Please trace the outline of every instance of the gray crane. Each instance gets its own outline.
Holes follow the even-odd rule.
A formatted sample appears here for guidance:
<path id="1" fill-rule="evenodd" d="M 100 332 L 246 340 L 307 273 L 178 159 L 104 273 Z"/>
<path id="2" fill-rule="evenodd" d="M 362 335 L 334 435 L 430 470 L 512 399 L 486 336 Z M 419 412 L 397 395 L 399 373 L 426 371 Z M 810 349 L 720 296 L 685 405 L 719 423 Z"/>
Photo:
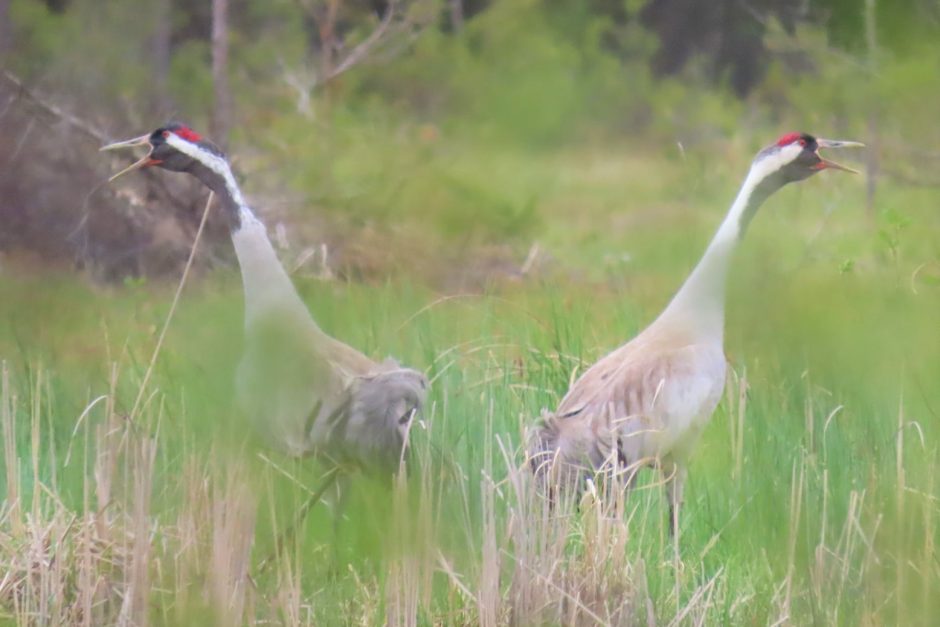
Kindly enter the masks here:
<path id="1" fill-rule="evenodd" d="M 757 154 L 737 197 L 697 266 L 659 317 L 633 339 L 592 365 L 570 388 L 557 408 L 528 433 L 528 452 L 531 466 L 545 489 L 553 496 L 560 488 L 577 489 L 595 473 L 611 473 L 632 484 L 641 466 L 659 467 L 666 482 L 670 511 L 670 530 L 676 535 L 688 461 L 704 428 L 721 398 L 727 370 L 723 347 L 725 283 L 732 256 L 757 209 L 771 195 L 788 183 L 801 181 L 825 169 L 852 170 L 818 155 L 819 149 L 863 145 L 857 142 L 820 139 L 804 133 L 789 133 Z"/>
<path id="2" fill-rule="evenodd" d="M 219 148 L 184 124 L 172 123 L 140 137 L 103 146 L 102 151 L 147 146 L 148 154 L 110 179 L 137 169 L 152 166 L 193 175 L 218 196 L 224 212 L 242 275 L 245 301 L 245 352 L 237 370 L 236 393 L 239 404 L 277 446 L 293 456 L 314 455 L 336 468 L 355 467 L 383 473 L 396 472 L 406 452 L 409 430 L 426 397 L 428 381 L 423 372 L 401 366 L 391 358 L 379 363 L 328 335 L 314 321 L 277 256 L 262 222 L 246 203 L 224 154 Z"/>

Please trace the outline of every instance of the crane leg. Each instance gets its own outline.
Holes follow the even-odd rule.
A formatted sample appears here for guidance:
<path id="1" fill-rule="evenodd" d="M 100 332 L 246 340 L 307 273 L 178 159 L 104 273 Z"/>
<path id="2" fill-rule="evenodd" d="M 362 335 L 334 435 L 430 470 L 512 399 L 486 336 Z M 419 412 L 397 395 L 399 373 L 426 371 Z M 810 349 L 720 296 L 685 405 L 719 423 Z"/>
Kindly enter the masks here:
<path id="1" fill-rule="evenodd" d="M 679 535 L 679 522 L 680 511 L 683 501 L 683 494 L 687 471 L 685 466 L 671 461 L 664 461 L 662 467 L 662 471 L 664 479 L 667 483 L 667 496 L 669 503 L 669 528 L 670 534 L 676 537 Z"/>
<path id="2" fill-rule="evenodd" d="M 340 538 L 343 525 L 343 520 L 346 507 L 348 503 L 350 480 L 349 475 L 343 474 L 337 478 L 335 482 L 336 492 L 336 499 L 333 505 L 333 532 L 330 571 L 331 578 L 340 574 L 340 569 L 341 557 L 340 550 L 343 545 Z"/>
<path id="3" fill-rule="evenodd" d="M 315 504 L 321 500 L 328 489 L 334 484 L 341 472 L 340 467 L 334 467 L 325 474 L 321 483 L 297 512 L 291 525 L 278 535 L 275 541 L 274 550 L 265 557 L 258 565 L 257 576 L 262 575 L 278 555 L 282 553 L 285 545 L 294 536 L 310 510 Z"/>
<path id="4" fill-rule="evenodd" d="M 678 605 L 680 597 L 680 589 L 682 562 L 680 548 L 680 516 L 683 497 L 683 490 L 687 471 L 684 464 L 679 464 L 672 460 L 667 460 L 662 465 L 662 471 L 667 484 L 667 496 L 669 500 L 669 530 L 673 545 L 673 555 L 675 575 L 674 592 Z"/>

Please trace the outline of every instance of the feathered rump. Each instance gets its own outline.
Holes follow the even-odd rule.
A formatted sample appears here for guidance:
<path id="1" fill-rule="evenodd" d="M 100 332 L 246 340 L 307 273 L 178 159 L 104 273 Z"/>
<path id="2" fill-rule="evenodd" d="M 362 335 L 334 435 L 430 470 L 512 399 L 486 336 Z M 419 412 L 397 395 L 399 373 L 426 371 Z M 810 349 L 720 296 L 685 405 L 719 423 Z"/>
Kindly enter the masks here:
<path id="1" fill-rule="evenodd" d="M 558 451 L 558 434 L 557 417 L 552 413 L 544 410 L 539 421 L 528 429 L 526 435 L 526 456 L 531 469 L 537 478 L 544 482 L 555 461 Z"/>
<path id="2" fill-rule="evenodd" d="M 245 354 L 238 373 L 237 387 L 240 404 L 269 442 L 289 455 L 300 456 L 315 454 L 333 463 L 394 472 L 401 460 L 410 423 L 423 404 L 428 383 L 424 373 L 401 367 L 391 359 L 378 365 L 356 351 L 328 337 L 302 319 L 293 318 L 293 324 L 285 324 L 283 317 L 258 317 L 246 339 Z"/>
<path id="3" fill-rule="evenodd" d="M 544 411 L 537 425 L 526 434 L 528 463 L 541 489 L 553 495 L 558 487 L 563 490 L 571 488 L 578 489 L 586 478 L 591 476 L 603 463 L 595 463 L 594 457 L 603 457 L 603 453 L 595 452 L 596 444 L 591 440 L 586 440 L 575 433 L 580 425 L 550 412 Z"/>
<path id="4" fill-rule="evenodd" d="M 382 472 L 394 472 L 399 466 L 407 450 L 407 439 L 413 420 L 424 405 L 428 383 L 424 374 L 415 370 L 398 367 L 396 363 L 393 368 L 354 380 L 350 391 L 352 399 L 349 416 L 344 429 L 333 434 L 331 441 L 342 448 L 346 456 L 359 465 L 375 468 Z M 388 368 L 392 362 L 387 362 L 383 366 Z"/>
<path id="5" fill-rule="evenodd" d="M 575 494 L 584 487 L 586 480 L 602 474 L 606 477 L 615 476 L 627 461 L 622 457 L 617 434 L 607 427 L 607 421 L 591 415 L 580 415 L 581 411 L 562 415 L 543 411 L 541 419 L 526 435 L 528 462 L 542 490 L 554 495 L 559 488 L 563 493 L 570 490 Z"/>

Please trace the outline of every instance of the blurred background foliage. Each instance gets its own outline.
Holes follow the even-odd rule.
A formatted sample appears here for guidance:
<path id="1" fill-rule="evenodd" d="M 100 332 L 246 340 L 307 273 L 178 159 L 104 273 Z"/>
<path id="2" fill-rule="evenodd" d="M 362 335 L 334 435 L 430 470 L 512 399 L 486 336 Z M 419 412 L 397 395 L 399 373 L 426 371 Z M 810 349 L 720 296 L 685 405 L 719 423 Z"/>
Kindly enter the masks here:
<path id="1" fill-rule="evenodd" d="M 215 141 L 229 147 L 251 197 L 274 224 L 283 223 L 281 243 L 306 259 L 315 248 L 341 273 L 375 278 L 399 271 L 418 274 L 436 284 L 477 285 L 494 270 L 518 271 L 533 241 L 552 242 L 551 254 L 564 256 L 574 213 L 641 212 L 641 192 L 613 186 L 597 208 L 577 207 L 578 184 L 558 171 L 609 158 L 664 162 L 649 182 L 651 199 L 672 191 L 689 199 L 692 187 L 738 176 L 755 148 L 790 128 L 863 138 L 869 142 L 867 202 L 870 222 L 879 220 L 874 198 L 884 178 L 926 188 L 936 185 L 938 126 L 933 123 L 940 71 L 940 5 L 933 0 L 716 0 L 355 0 L 230 0 L 226 20 L 228 59 L 221 91 L 213 73 L 213 3 L 176 0 L 98 2 L 94 0 L 1 0 L 0 50 L 7 72 L 1 82 L 0 139 L 5 147 L 0 176 L 0 250 L 86 267 L 98 280 L 177 273 L 201 210 L 200 188 L 175 181 L 169 192 L 157 174 L 109 188 L 99 186 L 116 164 L 93 153 L 102 140 L 135 135 L 174 118 L 215 133 Z M 218 224 L 203 262 L 230 264 L 224 229 Z M 722 207 L 731 190 L 721 186 L 714 201 Z M 219 115 L 220 99 L 231 102 L 232 115 Z M 480 271 L 467 270 L 466 258 L 479 259 Z"/>
<path id="2" fill-rule="evenodd" d="M 148 170 L 105 184 L 130 158 L 97 153 L 103 142 L 140 135 L 169 120 L 184 121 L 224 146 L 312 313 L 325 330 L 374 356 L 395 355 L 434 378 L 429 440 L 464 474 L 441 489 L 477 507 L 494 434 L 516 447 L 523 425 L 557 402 L 575 372 L 637 332 L 661 309 L 702 252 L 758 149 L 793 129 L 866 142 L 867 149 L 837 157 L 864 171 L 860 178 L 829 172 L 774 196 L 751 226 L 730 280 L 726 351 L 735 376 L 695 459 L 691 477 L 683 600 L 720 572 L 718 601 L 706 624 L 770 624 L 781 616 L 796 623 L 929 624 L 937 609 L 939 379 L 940 199 L 940 4 L 935 0 L 462 0 L 108 0 L 0 0 L 0 360 L 10 363 L 19 456 L 4 456 L 26 482 L 60 476 L 63 500 L 78 511 L 88 474 L 61 465 L 91 400 L 104 393 L 115 400 L 107 418 L 89 417 L 82 428 L 99 428 L 134 403 L 205 204 L 205 191 L 187 177 Z M 240 285 L 225 225 L 213 217 L 197 258 L 200 275 L 189 283 L 153 376 L 163 412 L 143 429 L 161 438 L 155 494 L 167 502 L 178 494 L 180 461 L 248 437 L 230 404 L 242 322 Z M 367 606 L 387 569 L 383 562 L 337 579 L 317 552 L 334 540 L 325 509 L 307 529 L 305 586 L 328 625 L 333 606 L 353 607 L 352 581 Z M 631 556 L 646 564 L 657 616 L 675 613 L 669 547 L 639 542 Z M 352 534 L 372 543 L 383 517 L 354 502 Z M 292 483 L 269 481 L 281 518 L 305 498 Z M 478 571 L 479 552 L 462 537 L 445 543 L 468 575 Z M 792 616 L 774 609 L 789 571 L 796 572 L 799 607 Z M 806 507 L 791 511 L 796 468 L 808 468 Z M 477 511 L 464 523 L 443 515 L 443 536 L 476 533 Z M 856 557 L 838 550 L 854 524 L 865 543 Z M 272 544 L 273 519 L 262 516 L 257 537 L 262 550 Z M 449 587 L 431 617 L 447 616 L 456 596 Z M 223 27 L 228 62 L 221 65 L 212 26 Z M 746 416 L 745 443 L 735 450 L 735 422 Z M 848 580 L 852 587 L 840 598 L 824 592 Z M 315 469 L 298 463 L 298 474 L 313 485 Z M 843 511 L 865 496 L 859 519 Z M 652 507 L 642 520 L 660 521 L 661 508 Z M 260 590 L 283 590 L 271 579 Z M 44 429 L 31 439 L 29 422 Z"/>

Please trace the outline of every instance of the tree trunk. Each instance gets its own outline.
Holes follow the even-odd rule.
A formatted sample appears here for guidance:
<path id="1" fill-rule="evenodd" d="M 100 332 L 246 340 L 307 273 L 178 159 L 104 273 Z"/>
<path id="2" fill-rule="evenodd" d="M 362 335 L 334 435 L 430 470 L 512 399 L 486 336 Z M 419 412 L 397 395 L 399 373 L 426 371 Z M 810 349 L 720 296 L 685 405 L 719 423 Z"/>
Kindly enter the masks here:
<path id="1" fill-rule="evenodd" d="M 463 0 L 449 0 L 450 18 L 451 28 L 454 33 L 459 32 L 462 30 L 464 19 Z"/>
<path id="2" fill-rule="evenodd" d="M 879 129 L 878 100 L 874 95 L 874 85 L 878 63 L 878 49 L 876 15 L 876 0 L 865 0 L 865 28 L 868 53 L 867 64 L 869 72 L 869 83 L 867 127 L 866 173 L 866 215 L 870 225 L 875 223 L 875 202 L 880 172 L 879 154 Z"/>
<path id="3" fill-rule="evenodd" d="M 9 10 L 10 0 L 0 0 L 0 57 L 12 50 L 12 30 L 10 26 L 10 19 Z"/>
<path id="4" fill-rule="evenodd" d="M 169 78 L 171 59 L 171 37 L 170 0 L 150 0 L 155 12 L 154 19 L 155 23 L 152 41 L 153 75 L 153 84 L 156 92 L 152 100 L 154 111 L 151 112 L 158 118 L 163 118 L 170 114 L 174 107 L 169 92 Z"/>
<path id="5" fill-rule="evenodd" d="M 212 66 L 214 101 L 210 124 L 212 140 L 224 149 L 227 148 L 228 135 L 231 125 L 231 97 L 228 79 L 228 0 L 212 0 Z"/>
<path id="6" fill-rule="evenodd" d="M 334 59 L 336 47 L 336 22 L 340 0 L 327 0 L 325 9 L 319 22 L 319 34 L 321 49 L 320 53 L 321 55 L 320 80 L 326 80 L 332 73 L 334 69 Z"/>

